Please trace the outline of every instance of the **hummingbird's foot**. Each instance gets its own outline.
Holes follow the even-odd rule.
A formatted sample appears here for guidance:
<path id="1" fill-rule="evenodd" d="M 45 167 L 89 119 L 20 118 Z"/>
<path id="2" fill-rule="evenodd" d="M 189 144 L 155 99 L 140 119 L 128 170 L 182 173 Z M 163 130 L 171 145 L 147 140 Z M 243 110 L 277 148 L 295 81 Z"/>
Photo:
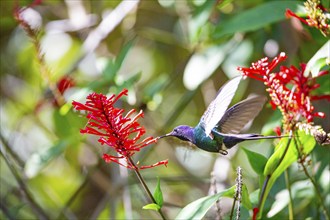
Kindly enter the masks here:
<path id="1" fill-rule="evenodd" d="M 220 148 L 219 153 L 223 155 L 227 155 L 229 153 L 225 150 L 221 149 Z"/>

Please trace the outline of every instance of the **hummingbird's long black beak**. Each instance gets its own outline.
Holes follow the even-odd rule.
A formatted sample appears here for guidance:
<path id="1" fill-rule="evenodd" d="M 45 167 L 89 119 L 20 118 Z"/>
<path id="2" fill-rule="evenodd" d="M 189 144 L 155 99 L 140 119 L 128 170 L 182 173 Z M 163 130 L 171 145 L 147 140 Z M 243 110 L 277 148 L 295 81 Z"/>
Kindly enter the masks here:
<path id="1" fill-rule="evenodd" d="M 173 135 L 171 134 L 173 133 L 169 133 L 158 137 L 158 139 L 159 139 Z"/>

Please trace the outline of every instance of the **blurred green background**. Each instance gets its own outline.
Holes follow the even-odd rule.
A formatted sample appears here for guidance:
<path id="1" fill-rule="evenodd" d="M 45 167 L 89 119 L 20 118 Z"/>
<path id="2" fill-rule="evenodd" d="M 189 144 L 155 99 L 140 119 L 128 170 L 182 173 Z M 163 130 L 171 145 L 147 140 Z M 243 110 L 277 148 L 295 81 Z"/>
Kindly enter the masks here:
<path id="1" fill-rule="evenodd" d="M 288 56 L 286 66 L 307 62 L 328 41 L 318 30 L 306 27 L 296 20 L 284 18 L 285 9 L 289 8 L 297 12 L 302 10 L 303 1 L 224 0 L 220 1 L 188 0 L 161 0 L 123 1 L 101 0 L 68 1 L 46 0 L 26 10 L 24 14 L 30 25 L 39 29 L 40 39 L 45 60 L 52 74 L 50 79 L 54 84 L 64 75 L 70 76 L 77 84 L 64 93 L 67 104 L 61 107 L 53 104 L 47 81 L 41 74 L 34 45 L 24 31 L 13 18 L 14 5 L 27 6 L 32 1 L 11 1 L 1 0 L 1 8 L 1 103 L 1 206 L 0 219 L 33 219 L 45 217 L 52 219 L 142 219 L 159 218 L 158 213 L 140 208 L 148 203 L 134 173 L 115 164 L 107 164 L 100 158 L 108 149 L 104 146 L 100 146 L 95 136 L 79 134 L 79 129 L 85 126 L 87 120 L 71 109 L 71 100 L 82 101 L 92 90 L 105 94 L 118 93 L 124 88 L 129 89 L 129 96 L 120 103 L 128 111 L 132 108 L 144 110 L 145 116 L 140 122 L 146 127 L 147 136 L 157 136 L 167 133 L 180 124 L 196 125 L 207 106 L 215 96 L 218 89 L 229 79 L 238 75 L 237 66 L 245 66 L 265 56 L 273 57 L 284 51 Z M 250 193 L 259 188 L 257 174 L 252 170 L 242 149 L 237 147 L 224 156 L 196 150 L 175 139 L 164 139 L 134 155 L 134 160 L 146 165 L 169 158 L 169 165 L 141 171 L 149 187 L 153 190 L 159 176 L 164 196 L 164 212 L 173 219 L 183 206 L 209 193 L 211 171 L 216 176 L 218 192 L 235 184 L 235 170 L 240 165 L 243 170 L 243 179 Z M 252 133 L 274 134 L 272 129 L 280 123 L 281 115 L 267 104 L 258 117 L 244 131 Z M 312 188 L 297 186 L 295 214 L 298 219 L 318 216 Z M 312 162 L 321 167 L 315 172 L 324 190 L 329 186 L 329 148 L 317 146 L 312 155 Z M 251 94 L 266 94 L 263 83 L 247 79 L 241 82 L 233 103 L 237 102 Z M 272 153 L 273 146 L 272 141 L 253 141 L 238 145 L 268 156 Z M 330 107 L 327 101 L 314 102 L 316 110 L 325 112 L 328 117 L 314 121 L 330 132 Z M 285 188 L 284 178 L 280 178 L 273 188 L 265 208 L 269 210 L 279 192 Z M 291 167 L 292 183 L 301 183 L 305 178 L 296 165 Z M 317 80 L 321 85 L 320 93 L 330 93 L 330 84 L 328 75 Z M 222 199 L 223 213 L 229 212 L 232 202 Z M 288 214 L 284 209 L 269 218 L 281 219 Z M 242 219 L 249 217 L 248 210 L 242 210 Z M 329 1 L 322 1 L 325 7 L 329 8 Z"/>

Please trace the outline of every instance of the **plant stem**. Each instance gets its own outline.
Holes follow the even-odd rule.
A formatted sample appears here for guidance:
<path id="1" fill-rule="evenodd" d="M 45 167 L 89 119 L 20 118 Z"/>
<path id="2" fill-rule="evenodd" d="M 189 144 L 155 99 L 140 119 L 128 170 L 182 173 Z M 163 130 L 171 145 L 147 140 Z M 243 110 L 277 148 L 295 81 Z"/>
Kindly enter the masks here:
<path id="1" fill-rule="evenodd" d="M 325 206 L 324 202 L 322 201 L 324 201 L 321 195 L 321 193 L 315 181 L 314 180 L 309 174 L 304 164 L 301 164 L 303 168 L 305 175 L 309 178 L 313 185 L 315 189 L 317 197 L 318 197 L 320 203 L 323 210 L 323 212 L 325 216 L 326 219 L 328 220 L 330 219 L 329 216 L 328 210 Z"/>
<path id="2" fill-rule="evenodd" d="M 37 29 L 33 29 L 29 23 L 23 18 L 22 14 L 25 9 L 20 8 L 22 9 L 18 9 L 15 13 L 15 18 L 22 27 L 26 33 L 30 38 L 33 45 L 37 54 L 36 55 L 37 60 L 40 66 L 40 72 L 41 76 L 46 82 L 49 87 L 49 88 L 54 96 L 54 98 L 59 105 L 60 106 L 64 105 L 65 104 L 65 100 L 63 96 L 58 89 L 55 82 L 54 84 L 51 79 L 52 74 L 46 63 L 44 56 L 44 52 L 42 50 L 40 36 L 40 31 Z"/>
<path id="3" fill-rule="evenodd" d="M 2 134 L 0 131 L 0 139 L 3 144 L 3 145 L 5 148 L 6 152 L 8 152 L 11 156 L 18 164 L 21 168 L 24 167 L 24 161 L 16 154 L 17 153 L 13 151 L 11 147 L 10 147 L 8 142 Z"/>
<path id="4" fill-rule="evenodd" d="M 317 184 L 313 178 L 310 175 L 306 167 L 302 161 L 301 163 L 300 163 L 302 167 L 304 172 L 307 177 L 311 182 L 312 183 L 316 193 L 316 195 L 318 199 L 320 204 L 323 211 L 324 217 L 325 215 L 326 220 L 328 220 L 330 219 L 328 210 L 325 205 L 321 193 Z M 298 144 L 296 139 L 294 139 L 295 146 L 297 150 L 299 158 L 303 161 L 302 159 L 302 155 L 300 150 L 299 149 Z"/>
<path id="5" fill-rule="evenodd" d="M 232 220 L 233 218 L 234 211 L 236 204 L 236 195 L 235 198 L 234 198 L 231 210 L 230 217 L 229 219 Z"/>
<path id="6" fill-rule="evenodd" d="M 135 164 L 131 157 L 128 157 L 129 162 L 133 165 L 135 173 L 137 176 L 140 182 L 147 194 L 150 199 L 153 203 L 157 204 L 157 203 L 150 191 L 144 180 L 139 171 L 139 169 Z M 158 211 L 161 216 L 163 220 L 167 220 L 166 219 L 160 208 Z"/>
<path id="7" fill-rule="evenodd" d="M 289 194 L 289 220 L 293 220 L 294 219 L 293 216 L 294 216 L 293 213 L 293 201 L 291 191 L 291 186 L 289 178 L 289 171 L 287 170 L 285 170 L 285 178 L 286 186 L 288 190 Z"/>
<path id="8" fill-rule="evenodd" d="M 242 192 L 242 187 L 243 183 L 242 176 L 242 170 L 240 166 L 238 166 L 237 169 L 236 187 L 236 198 L 238 202 L 237 203 L 236 216 L 236 220 L 239 220 L 241 212 L 240 213 L 241 208 Z"/>
<path id="9" fill-rule="evenodd" d="M 235 196 L 232 207 L 230 216 L 230 220 L 232 220 L 235 206 L 236 206 L 236 200 L 237 202 L 236 219 L 237 220 L 239 219 L 240 215 L 240 206 L 242 195 L 242 183 L 243 185 L 242 178 L 242 171 L 241 167 L 238 166 L 237 168 L 237 172 L 236 185 Z"/>
<path id="10" fill-rule="evenodd" d="M 260 197 L 258 206 L 259 212 L 259 214 L 262 210 L 261 209 L 263 206 L 264 199 L 265 193 L 269 180 L 271 177 L 271 175 L 267 175 L 263 185 Z"/>
<path id="11" fill-rule="evenodd" d="M 213 171 L 211 173 L 211 187 L 213 187 L 213 193 L 214 195 L 218 193 L 217 188 L 216 178 Z M 221 211 L 220 200 L 219 198 L 216 202 L 215 207 L 216 205 L 216 220 L 221 220 Z"/>
<path id="12" fill-rule="evenodd" d="M 23 197 L 23 202 L 25 197 L 25 199 L 26 199 L 31 208 L 33 212 L 37 215 L 38 219 L 44 220 L 48 220 L 49 218 L 46 213 L 37 203 L 32 196 L 25 183 L 22 179 L 18 173 L 15 169 L 13 164 L 12 163 L 7 157 L 5 153 L 5 151 L 4 153 L 1 147 L 0 153 L 8 167 L 13 175 L 19 186 L 21 193 L 22 191 Z"/>
<path id="13" fill-rule="evenodd" d="M 4 216 L 7 217 L 8 220 L 15 220 L 15 216 L 14 218 L 13 213 L 10 212 L 9 208 L 2 203 L 0 203 L 0 210 L 2 210 Z"/>

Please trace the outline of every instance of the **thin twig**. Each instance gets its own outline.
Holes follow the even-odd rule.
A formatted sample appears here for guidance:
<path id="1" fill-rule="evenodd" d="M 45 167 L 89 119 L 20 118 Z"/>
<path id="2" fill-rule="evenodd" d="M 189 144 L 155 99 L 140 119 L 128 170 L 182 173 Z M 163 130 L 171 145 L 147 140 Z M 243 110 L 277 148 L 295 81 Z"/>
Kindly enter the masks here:
<path id="1" fill-rule="evenodd" d="M 14 220 L 15 218 L 11 212 L 10 211 L 8 207 L 3 204 L 3 198 L 1 198 L 0 209 L 0 211 L 1 209 L 5 217 L 9 220 Z"/>
<path id="2" fill-rule="evenodd" d="M 293 210 L 293 201 L 292 197 L 291 186 L 289 178 L 289 171 L 287 170 L 285 170 L 285 178 L 286 186 L 288 190 L 289 194 L 289 208 L 288 206 L 289 212 L 289 220 L 293 220 L 294 219 L 293 215 L 294 217 Z"/>
<path id="3" fill-rule="evenodd" d="M 271 177 L 271 175 L 267 175 L 263 184 L 262 190 L 261 193 L 259 202 L 258 207 L 260 212 L 260 210 L 261 204 L 263 200 L 263 198 L 265 194 L 266 189 L 269 181 Z"/>
<path id="4" fill-rule="evenodd" d="M 128 185 L 127 186 L 128 180 L 128 171 L 125 167 L 121 166 L 119 166 L 119 174 L 121 178 L 126 184 L 124 185 L 123 192 L 123 196 L 125 215 L 126 219 L 131 219 L 133 218 L 132 209 L 132 203 L 130 193 L 130 189 Z"/>
<path id="5" fill-rule="evenodd" d="M 304 172 L 307 177 L 311 182 L 312 183 L 316 193 L 316 195 L 318 199 L 320 204 L 323 211 L 323 213 L 326 219 L 328 220 L 330 219 L 328 210 L 325 205 L 321 193 L 317 184 L 313 178 L 310 175 L 306 167 L 303 162 L 302 157 L 301 151 L 300 150 L 298 146 L 298 144 L 296 138 L 294 138 L 295 147 L 296 147 L 298 153 L 299 159 L 301 159 L 302 162 L 300 163 L 302 167 Z M 301 145 L 300 143 L 299 145 Z"/>
<path id="6" fill-rule="evenodd" d="M 30 38 L 36 52 L 36 57 L 40 67 L 40 73 L 42 77 L 46 82 L 54 97 L 57 103 L 61 106 L 66 103 L 64 98 L 58 89 L 56 85 L 56 83 L 52 82 L 51 77 L 52 74 L 46 63 L 44 56 L 44 52 L 42 50 L 40 38 L 40 31 L 39 29 L 35 29 L 24 19 L 22 14 L 23 14 L 26 8 L 17 8 L 14 13 L 15 17 L 15 18 Z"/>
<path id="7" fill-rule="evenodd" d="M 1 131 L 0 133 L 0 139 L 3 143 L 3 145 L 5 148 L 6 152 L 8 152 L 18 164 L 21 168 L 24 166 L 24 162 L 18 155 L 15 151 L 14 152 L 10 146 L 9 148 L 9 144 L 8 142 L 3 135 Z"/>
<path id="8" fill-rule="evenodd" d="M 211 171 L 211 186 L 213 189 L 213 193 L 214 195 L 218 193 L 216 182 L 216 178 L 213 171 L 212 173 Z M 216 218 L 217 220 L 221 220 L 221 213 L 220 198 L 216 201 L 215 208 L 216 206 Z"/>
<path id="9" fill-rule="evenodd" d="M 139 0 L 132 1 L 128 0 L 124 0 L 110 13 L 108 14 L 94 30 L 90 32 L 88 36 L 84 42 L 82 47 L 83 47 L 85 54 L 88 54 L 94 51 L 103 39 L 108 36 L 109 33 L 114 30 L 127 15 L 128 14 L 139 4 Z"/>
<path id="10" fill-rule="evenodd" d="M 87 184 L 88 182 L 88 177 L 90 176 L 87 176 L 80 186 L 79 186 L 69 199 L 65 204 L 61 210 L 58 217 L 54 219 L 56 219 L 59 220 L 63 218 L 65 213 L 70 209 L 71 204 L 77 199 L 79 195 L 83 190 Z M 75 219 L 71 217 L 70 219 Z"/>
<path id="11" fill-rule="evenodd" d="M 234 198 L 231 210 L 230 217 L 229 219 L 232 220 L 233 219 L 234 211 L 236 204 L 236 197 L 234 197 Z"/>
<path id="12" fill-rule="evenodd" d="M 19 175 L 15 169 L 13 165 L 9 160 L 3 151 L 2 147 L 1 149 L 0 147 L 0 153 L 14 177 L 18 184 L 23 195 L 27 200 L 33 212 L 37 215 L 39 219 L 44 220 L 48 220 L 49 218 L 46 213 L 36 202 L 33 198 L 27 187 L 24 182 Z"/>
<path id="13" fill-rule="evenodd" d="M 242 171 L 241 167 L 237 167 L 237 171 L 236 186 L 236 197 L 237 201 L 236 216 L 236 220 L 239 220 L 240 216 L 240 208 L 242 196 L 242 183 L 243 185 L 242 178 Z"/>
<path id="14" fill-rule="evenodd" d="M 137 176 L 140 182 L 147 194 L 150 199 L 153 203 L 157 204 L 157 203 L 150 191 L 143 178 L 140 173 L 138 168 L 135 164 L 131 157 L 128 157 L 129 162 L 133 165 L 135 173 Z M 158 211 L 161 216 L 163 220 L 167 220 L 166 219 L 160 208 Z"/>
<path id="15" fill-rule="evenodd" d="M 236 216 L 236 220 L 238 220 L 240 216 L 240 206 L 241 202 L 242 188 L 242 180 L 241 167 L 238 167 L 237 170 L 236 186 L 235 195 L 233 203 L 231 210 L 230 216 L 230 220 L 234 219 L 233 218 L 235 208 L 237 205 Z M 237 204 L 236 206 L 236 202 L 237 200 Z"/>
<path id="16" fill-rule="evenodd" d="M 328 212 L 328 210 L 325 205 L 323 201 L 324 201 L 322 197 L 321 193 L 316 183 L 312 177 L 310 175 L 307 170 L 305 165 L 302 164 L 303 169 L 306 176 L 309 178 L 313 185 L 315 189 L 316 193 L 317 196 L 323 211 L 325 218 L 328 220 L 330 219 L 329 216 L 330 216 Z"/>

